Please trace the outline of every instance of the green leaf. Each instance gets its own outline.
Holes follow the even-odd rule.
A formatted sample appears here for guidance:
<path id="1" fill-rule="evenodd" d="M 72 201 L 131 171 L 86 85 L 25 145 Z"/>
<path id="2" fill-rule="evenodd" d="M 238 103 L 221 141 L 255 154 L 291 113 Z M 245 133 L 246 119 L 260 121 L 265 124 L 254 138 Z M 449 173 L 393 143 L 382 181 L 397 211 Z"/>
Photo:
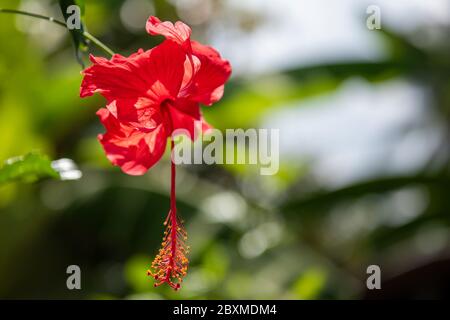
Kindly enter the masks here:
<path id="1" fill-rule="evenodd" d="M 8 159 L 0 169 L 0 184 L 16 181 L 33 182 L 43 178 L 48 178 L 59 179 L 60 175 L 56 170 L 52 168 L 52 164 L 48 157 L 39 153 L 32 152 L 25 155 Z"/>
<path id="2" fill-rule="evenodd" d="M 85 28 L 83 21 L 85 10 L 85 0 L 59 0 L 59 4 L 65 21 L 70 17 L 67 12 L 67 8 L 72 5 L 76 5 L 80 7 L 81 15 L 80 19 L 81 19 L 81 30 L 73 29 L 75 30 L 68 30 L 71 34 L 75 50 L 76 59 L 83 68 L 85 67 L 82 59 L 83 53 L 88 52 L 88 42 L 83 35 Z"/>

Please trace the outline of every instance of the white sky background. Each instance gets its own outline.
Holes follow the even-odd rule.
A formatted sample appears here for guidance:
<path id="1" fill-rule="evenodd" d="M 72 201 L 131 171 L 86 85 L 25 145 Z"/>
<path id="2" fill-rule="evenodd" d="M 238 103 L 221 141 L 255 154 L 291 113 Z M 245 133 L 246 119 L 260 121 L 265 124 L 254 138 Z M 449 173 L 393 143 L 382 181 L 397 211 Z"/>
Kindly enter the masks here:
<path id="1" fill-rule="evenodd" d="M 311 160 L 313 173 L 319 181 L 328 186 L 339 186 L 376 174 L 403 173 L 420 168 L 427 160 L 429 155 L 437 146 L 441 133 L 429 117 L 426 94 L 420 87 L 398 80 L 375 86 L 353 78 L 336 92 L 329 95 L 301 102 L 297 108 L 278 109 L 265 118 L 262 127 L 280 128 L 281 158 L 300 157 Z M 279 0 L 275 1 L 253 0 L 228 0 L 228 6 L 258 12 L 266 19 L 262 27 L 249 34 L 241 33 L 229 23 L 225 27 L 219 23 L 211 32 L 213 43 L 232 63 L 235 74 L 261 74 L 294 66 L 359 59 L 373 61 L 382 59 L 385 54 L 385 50 L 377 32 L 368 30 L 365 24 L 367 6 L 372 3 L 380 6 L 382 23 L 397 31 L 410 32 L 419 26 L 450 23 L 450 0 L 380 0 L 376 1 L 348 0 L 333 1 L 327 0 Z"/>
<path id="2" fill-rule="evenodd" d="M 288 109 L 271 114 L 264 122 L 263 127 L 280 128 L 280 140 L 281 160 L 285 157 L 301 157 L 311 160 L 313 174 L 326 185 L 341 185 L 376 174 L 404 173 L 417 169 L 427 161 L 429 154 L 437 148 L 442 132 L 433 125 L 432 119 L 427 117 L 426 95 L 418 88 L 401 81 L 392 81 L 376 86 L 372 86 L 361 80 L 350 80 L 341 89 L 330 95 L 306 101 L 298 108 Z"/>
<path id="3" fill-rule="evenodd" d="M 392 27 L 396 30 L 410 31 L 421 25 L 443 23 L 449 24 L 450 18 L 450 0 L 307 0 L 226 0 L 227 7 L 258 13 L 263 19 L 263 24 L 254 32 L 247 34 L 240 32 L 230 11 L 225 13 L 222 21 L 209 31 L 214 44 L 224 56 L 232 61 L 236 73 L 243 73 L 268 71 L 299 64 L 303 65 L 327 61 L 346 60 L 357 58 L 367 60 L 375 60 L 384 56 L 384 49 L 377 33 L 366 28 L 366 10 L 369 4 L 380 6 L 382 23 Z M 194 2 L 203 0 L 188 0 Z"/>

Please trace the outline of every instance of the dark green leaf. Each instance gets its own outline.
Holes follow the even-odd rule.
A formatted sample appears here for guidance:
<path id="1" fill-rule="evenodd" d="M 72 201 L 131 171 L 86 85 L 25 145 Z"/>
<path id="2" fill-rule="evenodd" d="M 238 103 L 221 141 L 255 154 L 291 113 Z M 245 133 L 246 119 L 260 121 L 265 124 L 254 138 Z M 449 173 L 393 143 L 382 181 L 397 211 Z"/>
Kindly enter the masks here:
<path id="1" fill-rule="evenodd" d="M 67 8 L 72 5 L 76 5 L 80 7 L 81 15 L 81 21 L 80 30 L 75 29 L 73 30 L 68 30 L 71 34 L 75 50 L 76 58 L 80 65 L 84 68 L 84 64 L 82 58 L 84 52 L 87 52 L 88 48 L 88 43 L 83 34 L 86 29 L 83 22 L 83 18 L 85 10 L 85 0 L 59 0 L 59 4 L 65 21 L 69 18 L 69 14 L 67 12 Z"/>

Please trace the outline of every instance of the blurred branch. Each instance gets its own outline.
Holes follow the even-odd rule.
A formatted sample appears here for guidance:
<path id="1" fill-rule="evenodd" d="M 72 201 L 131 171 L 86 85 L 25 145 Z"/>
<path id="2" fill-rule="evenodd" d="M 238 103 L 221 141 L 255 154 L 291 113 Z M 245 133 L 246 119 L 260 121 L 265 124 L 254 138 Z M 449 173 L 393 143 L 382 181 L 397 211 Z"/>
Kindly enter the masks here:
<path id="1" fill-rule="evenodd" d="M 360 245 L 363 250 L 373 250 L 382 251 L 393 244 L 398 243 L 415 235 L 419 231 L 424 228 L 424 226 L 432 224 L 442 226 L 450 226 L 450 218 L 446 211 L 432 212 L 426 211 L 408 223 L 397 226 L 382 226 L 376 229 L 372 232 L 368 234 L 364 241 L 362 241 Z"/>
<path id="2" fill-rule="evenodd" d="M 0 13 L 6 13 L 23 15 L 40 19 L 49 21 L 61 26 L 66 27 L 66 25 L 65 23 L 54 18 L 34 13 L 26 12 L 18 10 L 12 9 L 4 9 L 0 8 Z"/>
<path id="3" fill-rule="evenodd" d="M 299 81 L 305 81 L 318 76 L 326 75 L 334 77 L 341 81 L 354 76 L 359 76 L 371 81 L 383 80 L 403 74 L 411 70 L 411 64 L 402 61 L 388 60 L 387 61 L 375 62 L 361 62 L 339 63 L 315 65 L 288 70 L 283 73 Z"/>
<path id="4" fill-rule="evenodd" d="M 450 178 L 446 176 L 437 176 L 417 175 L 415 176 L 402 176 L 382 178 L 372 180 L 359 183 L 332 191 L 320 192 L 315 193 L 309 196 L 297 198 L 298 197 L 291 198 L 281 205 L 281 209 L 287 211 L 298 211 L 313 208 L 330 206 L 339 201 L 357 197 L 372 193 L 381 193 L 397 189 L 416 184 L 433 185 L 440 186 L 444 188 L 450 188 Z"/>

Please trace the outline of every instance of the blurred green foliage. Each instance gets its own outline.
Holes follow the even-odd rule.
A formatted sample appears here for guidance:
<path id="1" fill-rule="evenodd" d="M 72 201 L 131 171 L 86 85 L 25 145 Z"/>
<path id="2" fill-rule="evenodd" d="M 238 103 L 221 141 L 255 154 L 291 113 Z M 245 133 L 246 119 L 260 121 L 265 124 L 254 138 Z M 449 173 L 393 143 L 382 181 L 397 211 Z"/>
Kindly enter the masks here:
<path id="1" fill-rule="evenodd" d="M 48 177 L 58 179 L 59 175 L 57 171 L 52 168 L 50 159 L 38 153 L 29 153 L 23 156 L 8 159 L 2 167 L 0 167 L 0 184 L 16 181 L 31 182 L 37 181 L 39 179 Z"/>
<path id="2" fill-rule="evenodd" d="M 44 180 L 33 184 L 11 183 L 0 186 L 0 298 L 167 299 L 282 299 L 359 298 L 365 295 L 365 268 L 372 263 L 379 264 L 391 276 L 411 270 L 426 258 L 432 260 L 448 257 L 450 217 L 448 143 L 450 100 L 450 67 L 447 41 L 432 47 L 418 46 L 405 35 L 383 30 L 382 38 L 389 52 L 385 60 L 373 62 L 350 61 L 281 70 L 265 76 L 235 77 L 227 87 L 222 101 L 212 108 L 205 108 L 205 118 L 218 129 L 257 127 L 267 113 L 337 90 L 347 79 L 362 78 L 373 86 L 391 79 L 407 79 L 430 91 L 429 110 L 447 130 L 443 146 L 423 169 L 407 175 L 378 177 L 334 190 L 321 185 L 310 176 L 310 166 L 301 159 L 282 159 L 280 172 L 272 177 L 262 177 L 250 166 L 187 166 L 178 168 L 179 211 L 185 220 L 192 249 L 190 269 L 181 291 L 177 292 L 165 287 L 155 288 L 146 271 L 160 244 L 164 220 L 169 204 L 169 168 L 167 156 L 144 177 L 127 177 L 107 162 L 95 135 L 103 130 L 94 112 L 105 103 L 100 96 L 79 100 L 80 68 L 73 56 L 72 40 L 67 31 L 58 26 L 11 15 L 0 15 L 0 134 L 1 138 L 0 161 L 37 149 L 53 158 L 70 157 L 80 164 L 84 177 L 77 181 Z M 146 36 L 143 25 L 141 33 L 131 33 L 119 22 L 123 0 L 86 1 L 84 22 L 90 32 L 119 52 L 125 55 L 141 47 L 150 48 L 162 39 Z M 416 189 L 426 196 L 426 202 L 419 215 L 404 223 L 386 224 L 386 216 L 394 213 L 382 206 L 399 191 Z M 26 168 L 38 168 L 39 174 L 54 176 L 47 159 L 29 155 L 22 160 L 31 164 L 16 171 L 17 163 L 0 170 L 0 181 L 21 176 Z M 67 265 L 78 264 L 82 271 L 82 291 L 68 291 L 65 286 Z M 177 20 L 178 14 L 173 1 L 151 0 L 155 14 L 162 19 Z M 420 251 L 416 245 L 423 234 L 444 242 L 441 249 L 430 256 Z M 46 14 L 62 19 L 58 4 L 46 1 Z M 197 39 L 203 40 L 208 22 L 193 29 Z M 18 8 L 20 1 L 4 0 L 1 7 Z M 17 24 L 26 24 L 30 32 L 17 29 Z M 103 54 L 91 45 L 89 50 L 95 54 Z M 73 35 L 77 49 L 82 40 Z"/>

